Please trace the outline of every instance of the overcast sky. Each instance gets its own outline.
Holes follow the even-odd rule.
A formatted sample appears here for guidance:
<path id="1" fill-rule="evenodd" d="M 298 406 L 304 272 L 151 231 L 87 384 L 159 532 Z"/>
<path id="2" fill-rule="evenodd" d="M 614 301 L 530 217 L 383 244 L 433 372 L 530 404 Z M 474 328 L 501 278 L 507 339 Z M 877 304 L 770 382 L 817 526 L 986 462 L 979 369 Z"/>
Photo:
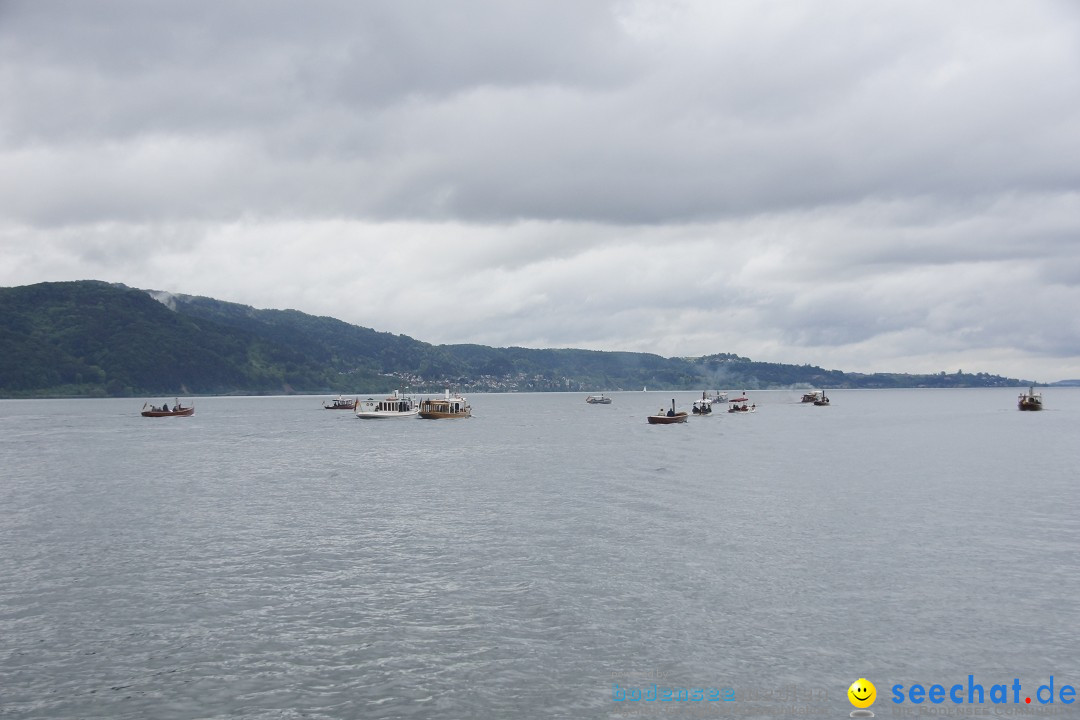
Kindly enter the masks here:
<path id="1" fill-rule="evenodd" d="M 668 356 L 733 352 L 757 359 L 855 371 L 990 372 L 1045 381 L 1080 377 L 1080 4 L 1071 0 L 768 0 L 521 1 L 487 0 L 83 2 L 0 0 L 0 286 L 73 279 L 98 279 L 273 308 L 294 308 L 432 342 L 649 351 Z"/>

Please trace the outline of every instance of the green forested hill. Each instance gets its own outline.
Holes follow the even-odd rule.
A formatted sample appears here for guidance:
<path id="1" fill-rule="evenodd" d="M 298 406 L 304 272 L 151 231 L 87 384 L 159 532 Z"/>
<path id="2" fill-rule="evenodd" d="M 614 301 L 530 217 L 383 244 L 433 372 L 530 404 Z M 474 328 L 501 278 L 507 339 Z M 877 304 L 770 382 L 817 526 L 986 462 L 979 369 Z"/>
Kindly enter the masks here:
<path id="1" fill-rule="evenodd" d="M 494 348 L 476 345 L 435 345 L 293 310 L 262 310 L 209 298 L 145 291 L 94 281 L 48 283 L 0 289 L 0 397 L 167 395 L 290 393 L 372 393 L 398 388 L 429 392 L 445 387 L 486 391 L 662 389 L 750 388 L 807 385 L 818 387 L 942 387 L 1028 384 L 1024 381 L 983 374 L 915 375 L 891 374 L 861 375 L 816 367 L 757 362 L 727 353 L 698 358 L 664 358 L 653 354 L 560 349 Z"/>
<path id="2" fill-rule="evenodd" d="M 403 335 L 396 335 L 349 324 L 335 318 L 314 316 L 294 310 L 262 310 L 203 297 L 172 295 L 167 299 L 179 313 L 251 333 L 271 343 L 300 350 L 321 367 L 347 374 L 372 374 L 407 373 L 433 377 L 455 376 L 467 372 L 466 368 L 438 348 Z"/>
<path id="3" fill-rule="evenodd" d="M 254 332 L 172 311 L 143 291 L 85 281 L 0 289 L 0 337 L 4 341 L 0 359 L 0 393 L 9 396 L 61 395 L 206 394 L 237 392 L 282 392 L 294 387 L 317 390 L 335 386 L 336 374 L 303 351 Z"/>

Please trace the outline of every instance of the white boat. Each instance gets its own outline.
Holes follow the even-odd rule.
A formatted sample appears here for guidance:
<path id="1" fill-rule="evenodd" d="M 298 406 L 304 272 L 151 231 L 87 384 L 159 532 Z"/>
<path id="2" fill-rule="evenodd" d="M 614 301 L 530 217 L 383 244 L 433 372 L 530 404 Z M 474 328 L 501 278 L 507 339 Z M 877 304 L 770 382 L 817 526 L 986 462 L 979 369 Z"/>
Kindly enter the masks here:
<path id="1" fill-rule="evenodd" d="M 611 398 L 605 396 L 602 394 L 598 396 L 589 395 L 586 399 L 586 403 L 591 404 L 605 404 L 603 405 L 611 404 L 612 402 Z"/>
<path id="2" fill-rule="evenodd" d="M 419 414 L 419 408 L 411 397 L 400 395 L 397 390 L 392 395 L 379 400 L 370 397 L 356 402 L 355 414 L 357 418 L 364 419 L 416 418 Z"/>

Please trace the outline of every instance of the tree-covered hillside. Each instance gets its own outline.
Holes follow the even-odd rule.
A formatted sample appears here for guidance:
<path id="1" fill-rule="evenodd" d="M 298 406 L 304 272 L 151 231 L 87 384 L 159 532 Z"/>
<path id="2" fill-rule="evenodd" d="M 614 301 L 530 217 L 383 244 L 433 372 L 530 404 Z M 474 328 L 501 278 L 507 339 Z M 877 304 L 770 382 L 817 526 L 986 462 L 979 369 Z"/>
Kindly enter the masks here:
<path id="1" fill-rule="evenodd" d="M 978 373 L 945 375 L 854 374 L 812 366 L 757 362 L 729 353 L 696 358 L 665 358 L 654 354 L 561 349 L 495 348 L 477 345 L 436 345 L 293 310 L 262 310 L 208 298 L 141 290 L 94 281 L 48 283 L 0 289 L 0 396 L 12 397 L 310 393 L 373 393 L 402 388 L 417 392 L 452 387 L 464 390 L 505 391 L 660 389 L 702 389 L 792 387 L 949 387 L 1023 385 L 1025 381 Z"/>
<path id="2" fill-rule="evenodd" d="M 306 352 L 247 330 L 172 311 L 145 292 L 91 281 L 82 281 L 0 289 L 0 337 L 4 342 L 0 358 L 0 392 L 8 396 L 65 395 L 205 394 L 237 392 L 281 392 L 296 388 L 307 390 L 330 390 L 338 380 L 333 370 Z"/>

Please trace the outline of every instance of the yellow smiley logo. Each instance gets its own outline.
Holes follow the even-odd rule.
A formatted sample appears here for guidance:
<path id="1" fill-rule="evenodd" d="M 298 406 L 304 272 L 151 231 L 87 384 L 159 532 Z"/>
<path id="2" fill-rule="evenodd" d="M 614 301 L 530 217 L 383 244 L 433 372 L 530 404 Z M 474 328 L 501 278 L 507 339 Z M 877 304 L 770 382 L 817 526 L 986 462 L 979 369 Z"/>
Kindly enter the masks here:
<path id="1" fill-rule="evenodd" d="M 852 705 L 857 708 L 866 708 L 872 705 L 876 698 L 876 688 L 872 683 L 864 678 L 860 678 L 849 687 L 848 692 L 848 696 Z"/>

